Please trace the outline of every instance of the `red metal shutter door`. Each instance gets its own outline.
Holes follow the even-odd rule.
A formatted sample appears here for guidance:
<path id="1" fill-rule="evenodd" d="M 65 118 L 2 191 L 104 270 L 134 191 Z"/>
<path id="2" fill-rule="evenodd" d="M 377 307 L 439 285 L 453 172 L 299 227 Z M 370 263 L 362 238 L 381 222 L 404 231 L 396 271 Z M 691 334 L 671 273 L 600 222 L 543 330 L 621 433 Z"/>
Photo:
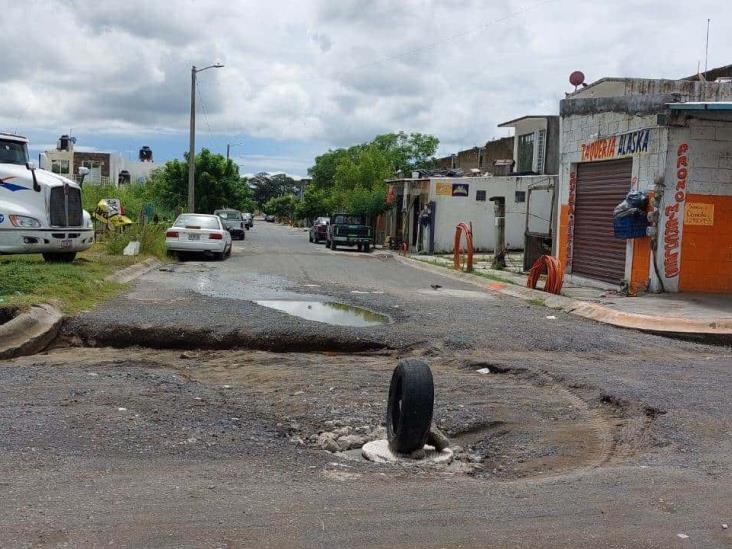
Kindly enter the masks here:
<path id="1" fill-rule="evenodd" d="M 632 159 L 577 164 L 577 171 L 572 268 L 573 273 L 591 278 L 619 284 L 625 276 L 626 240 L 614 238 L 613 223 L 613 210 L 625 197 L 631 188 L 632 166 Z"/>

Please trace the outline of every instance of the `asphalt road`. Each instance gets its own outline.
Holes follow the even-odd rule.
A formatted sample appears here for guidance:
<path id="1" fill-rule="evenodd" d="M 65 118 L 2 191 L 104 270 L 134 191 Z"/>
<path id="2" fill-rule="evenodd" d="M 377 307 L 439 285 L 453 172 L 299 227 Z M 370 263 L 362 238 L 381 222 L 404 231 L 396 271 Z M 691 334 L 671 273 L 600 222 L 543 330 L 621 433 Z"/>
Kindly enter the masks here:
<path id="1" fill-rule="evenodd" d="M 616 329 L 477 290 L 468 285 L 406 266 L 377 251 L 368 254 L 308 244 L 306 232 L 259 221 L 227 261 L 188 261 L 144 276 L 125 294 L 73 320 L 66 326 L 67 347 L 0 364 L 0 546 L 63 545 L 254 547 L 587 547 L 730 547 L 732 536 L 720 525 L 732 522 L 732 485 L 729 481 L 732 450 L 731 350 Z M 437 416 L 457 439 L 470 436 L 471 451 L 482 452 L 477 470 L 408 468 L 371 465 L 344 459 L 314 447 L 307 439 L 334 421 L 374 428 L 381 417 L 389 371 L 400 356 L 423 355 L 432 365 L 437 386 Z M 389 324 L 367 328 L 332 326 L 300 319 L 253 303 L 268 300 L 340 301 L 389 316 Z M 475 373 L 480 365 L 492 369 L 488 377 Z M 186 354 L 179 349 L 209 349 Z"/>

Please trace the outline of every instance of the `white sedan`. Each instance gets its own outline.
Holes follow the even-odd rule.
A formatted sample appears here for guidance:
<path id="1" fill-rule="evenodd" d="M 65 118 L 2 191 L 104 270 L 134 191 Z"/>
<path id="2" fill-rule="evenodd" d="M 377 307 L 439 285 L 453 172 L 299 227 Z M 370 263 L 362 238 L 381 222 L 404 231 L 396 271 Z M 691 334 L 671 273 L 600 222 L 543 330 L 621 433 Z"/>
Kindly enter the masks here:
<path id="1" fill-rule="evenodd" d="M 232 240 L 230 233 L 223 225 L 220 218 L 214 215 L 184 213 L 178 217 L 171 228 L 166 231 L 166 247 L 169 252 L 177 253 L 194 252 L 211 253 L 218 259 L 223 259 L 231 254 Z"/>

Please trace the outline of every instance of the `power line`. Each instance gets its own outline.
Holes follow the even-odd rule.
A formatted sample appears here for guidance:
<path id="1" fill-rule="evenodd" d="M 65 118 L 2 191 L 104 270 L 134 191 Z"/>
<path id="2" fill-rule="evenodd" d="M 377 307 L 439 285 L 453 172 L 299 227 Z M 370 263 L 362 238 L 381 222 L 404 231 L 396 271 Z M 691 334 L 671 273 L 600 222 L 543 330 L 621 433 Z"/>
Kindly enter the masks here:
<path id="1" fill-rule="evenodd" d="M 211 127 L 209 122 L 207 109 L 203 100 L 201 92 L 199 83 L 196 81 L 196 89 L 200 104 L 201 104 L 203 115 L 204 113 L 204 119 L 208 128 L 209 136 L 211 136 L 213 132 L 212 133 Z"/>

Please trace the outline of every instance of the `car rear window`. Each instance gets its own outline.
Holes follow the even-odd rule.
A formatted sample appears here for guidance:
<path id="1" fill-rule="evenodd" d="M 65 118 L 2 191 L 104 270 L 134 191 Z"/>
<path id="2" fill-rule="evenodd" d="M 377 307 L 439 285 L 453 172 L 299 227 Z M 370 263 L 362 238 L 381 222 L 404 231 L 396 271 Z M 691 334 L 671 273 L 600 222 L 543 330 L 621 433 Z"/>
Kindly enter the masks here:
<path id="1" fill-rule="evenodd" d="M 336 215 L 333 224 L 348 224 L 357 225 L 364 224 L 362 216 L 352 215 Z"/>
<path id="2" fill-rule="evenodd" d="M 174 225 L 178 227 L 188 227 L 190 228 L 195 227 L 203 229 L 220 229 L 219 221 L 215 217 L 211 216 L 186 214 L 179 216 Z"/>
<path id="3" fill-rule="evenodd" d="M 222 212 L 217 212 L 217 215 L 223 219 L 228 220 L 241 220 L 242 218 L 241 214 L 237 211 L 220 211 Z"/>

